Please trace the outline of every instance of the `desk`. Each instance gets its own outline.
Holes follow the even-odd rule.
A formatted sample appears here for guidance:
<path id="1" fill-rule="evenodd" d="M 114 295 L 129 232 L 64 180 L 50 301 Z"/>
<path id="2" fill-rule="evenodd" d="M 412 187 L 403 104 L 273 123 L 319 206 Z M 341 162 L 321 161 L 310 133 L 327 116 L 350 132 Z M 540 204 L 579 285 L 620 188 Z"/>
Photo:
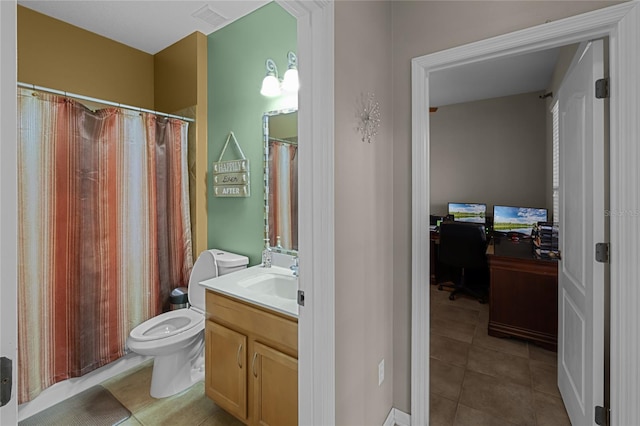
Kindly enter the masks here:
<path id="1" fill-rule="evenodd" d="M 537 258 L 533 253 L 530 239 L 515 241 L 502 237 L 496 237 L 488 247 L 487 252 L 490 274 L 490 315 L 488 329 L 488 334 L 497 337 L 517 337 L 531 341 L 549 350 L 557 351 L 557 335 L 558 301 L 557 293 L 558 281 L 558 268 L 557 261 Z"/>

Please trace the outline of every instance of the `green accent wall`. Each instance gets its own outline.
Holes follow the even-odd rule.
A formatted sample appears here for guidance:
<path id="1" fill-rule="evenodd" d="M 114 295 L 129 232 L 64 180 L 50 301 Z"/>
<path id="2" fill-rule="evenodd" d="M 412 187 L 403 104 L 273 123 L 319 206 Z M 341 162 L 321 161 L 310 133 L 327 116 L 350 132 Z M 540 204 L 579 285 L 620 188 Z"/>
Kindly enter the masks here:
<path id="1" fill-rule="evenodd" d="M 276 3 L 270 3 L 208 36 L 208 171 L 207 176 L 208 246 L 249 256 L 251 266 L 260 263 L 264 236 L 264 207 L 262 115 L 266 112 L 291 107 L 292 97 L 266 98 L 260 94 L 261 83 L 266 73 L 265 62 L 268 57 L 276 62 L 280 79 L 287 68 L 287 51 L 297 52 L 297 20 Z M 233 131 L 245 155 L 250 161 L 250 198 L 223 198 L 213 196 L 212 162 L 218 161 L 229 131 Z M 231 141 L 222 160 L 241 158 Z"/>

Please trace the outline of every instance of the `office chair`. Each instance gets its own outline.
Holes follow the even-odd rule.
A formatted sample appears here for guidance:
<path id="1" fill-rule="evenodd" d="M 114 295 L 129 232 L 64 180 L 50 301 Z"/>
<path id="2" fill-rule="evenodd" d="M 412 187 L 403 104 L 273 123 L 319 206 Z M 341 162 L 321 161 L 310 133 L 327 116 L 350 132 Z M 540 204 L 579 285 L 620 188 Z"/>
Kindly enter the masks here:
<path id="1" fill-rule="evenodd" d="M 453 284 L 439 283 L 437 288 L 441 291 L 443 287 L 450 287 L 454 289 L 449 297 L 453 301 L 458 292 L 465 292 L 475 297 L 482 303 L 486 302 L 486 295 L 488 288 L 488 267 L 486 255 L 486 236 L 484 224 L 449 221 L 440 223 L 440 236 L 438 258 L 439 262 L 450 267 L 453 271 Z"/>

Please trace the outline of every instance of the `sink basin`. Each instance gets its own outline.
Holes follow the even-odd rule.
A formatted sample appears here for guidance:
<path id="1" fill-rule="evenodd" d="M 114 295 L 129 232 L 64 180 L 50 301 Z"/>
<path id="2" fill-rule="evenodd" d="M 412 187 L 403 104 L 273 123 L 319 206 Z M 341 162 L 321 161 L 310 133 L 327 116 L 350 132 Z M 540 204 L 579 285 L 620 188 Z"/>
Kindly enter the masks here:
<path id="1" fill-rule="evenodd" d="M 199 284 L 207 289 L 254 304 L 290 316 L 297 318 L 299 313 L 297 301 L 298 279 L 290 269 L 274 265 L 270 268 L 264 268 L 260 264 L 238 271 L 203 281 Z"/>
<path id="2" fill-rule="evenodd" d="M 266 295 L 271 295 L 290 300 L 296 300 L 298 287 L 296 278 L 295 277 L 271 273 L 264 273 L 238 281 L 238 286 L 245 288 L 250 291 Z"/>

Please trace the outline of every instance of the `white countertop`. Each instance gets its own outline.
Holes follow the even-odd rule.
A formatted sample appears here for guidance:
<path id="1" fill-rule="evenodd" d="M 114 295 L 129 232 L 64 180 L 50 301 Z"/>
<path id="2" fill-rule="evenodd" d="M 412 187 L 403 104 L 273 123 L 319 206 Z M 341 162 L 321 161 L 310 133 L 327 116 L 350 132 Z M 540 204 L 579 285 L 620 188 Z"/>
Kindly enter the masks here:
<path id="1" fill-rule="evenodd" d="M 266 294 L 253 291 L 249 288 L 238 285 L 239 282 L 262 274 L 270 274 L 283 275 L 289 277 L 293 277 L 293 273 L 290 269 L 277 266 L 266 268 L 259 265 L 200 282 L 199 284 L 209 290 L 239 299 L 298 319 L 298 307 L 297 300 L 288 299 L 271 294 Z"/>

